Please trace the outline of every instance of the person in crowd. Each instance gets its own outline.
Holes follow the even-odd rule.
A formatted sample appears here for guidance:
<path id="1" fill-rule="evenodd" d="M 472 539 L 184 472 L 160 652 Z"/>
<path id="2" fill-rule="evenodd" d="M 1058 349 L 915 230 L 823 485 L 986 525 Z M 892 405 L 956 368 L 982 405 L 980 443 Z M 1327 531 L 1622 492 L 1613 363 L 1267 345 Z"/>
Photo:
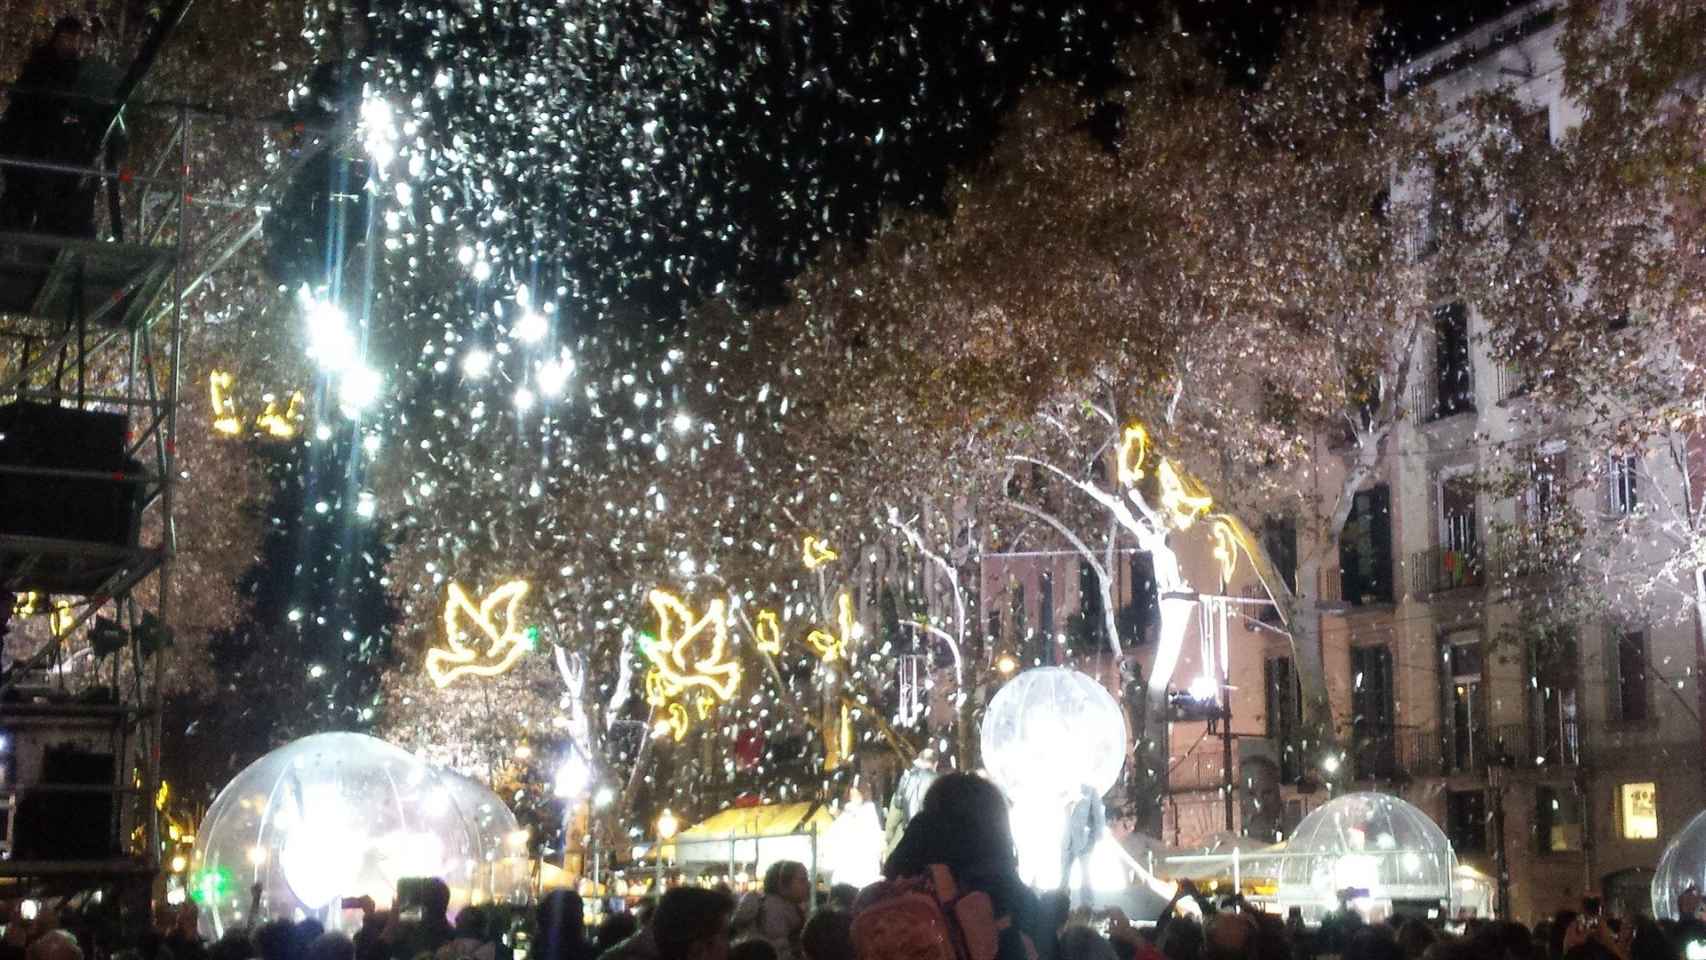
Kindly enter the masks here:
<path id="1" fill-rule="evenodd" d="M 641 903 L 631 919 L 635 927 L 634 932 L 602 951 L 599 956 L 601 960 L 657 960 L 658 954 L 654 933 L 653 917 L 656 909 L 653 901 L 648 900 Z M 601 929 L 601 940 L 607 934 Z"/>
<path id="2" fill-rule="evenodd" d="M 1074 923 L 1068 925 L 1059 935 L 1055 956 L 1062 960 L 1118 960 L 1113 945 L 1096 930 L 1086 924 Z"/>
<path id="3" fill-rule="evenodd" d="M 801 939 L 801 950 L 804 960 L 854 960 L 852 941 L 852 919 L 850 913 L 837 909 L 820 909 L 810 917 L 803 928 Z"/>
<path id="4" fill-rule="evenodd" d="M 208 950 L 199 933 L 200 910 L 195 901 L 187 900 L 171 911 L 171 923 L 165 934 L 164 945 L 174 960 L 208 960 Z"/>
<path id="5" fill-rule="evenodd" d="M 83 952 L 75 937 L 67 931 L 60 929 L 53 929 L 45 932 L 30 943 L 26 951 L 26 960 L 82 960 Z"/>
<path id="6" fill-rule="evenodd" d="M 1440 940 L 1439 932 L 1431 925 L 1419 919 L 1409 918 L 1401 923 L 1396 932 L 1396 941 L 1405 960 L 1420 960 L 1429 948 Z"/>
<path id="7" fill-rule="evenodd" d="M 901 776 L 886 811 L 884 825 L 885 837 L 883 850 L 885 859 L 891 856 L 901 841 L 912 818 L 920 812 L 927 792 L 937 778 L 937 754 L 933 748 L 926 747 L 919 752 L 912 764 Z"/>
<path id="8" fill-rule="evenodd" d="M 774 947 L 767 941 L 756 938 L 749 938 L 735 943 L 730 947 L 729 960 L 778 960 L 778 956 Z"/>
<path id="9" fill-rule="evenodd" d="M 489 942 L 487 934 L 490 917 L 486 906 L 468 905 L 459 912 L 454 925 L 454 935 L 451 940 L 438 948 L 433 955 L 435 960 L 495 960 L 495 944 Z"/>
<path id="10" fill-rule="evenodd" d="M 356 951 L 354 942 L 341 932 L 332 931 L 323 933 L 308 944 L 302 956 L 303 960 L 354 960 Z"/>
<path id="11" fill-rule="evenodd" d="M 761 893 L 752 894 L 743 899 L 735 912 L 732 929 L 737 939 L 750 936 L 766 940 L 775 947 L 781 960 L 798 960 L 800 935 L 805 922 L 805 909 L 811 894 L 809 873 L 804 865 L 796 861 L 782 860 L 771 864 L 766 871 Z"/>
<path id="12" fill-rule="evenodd" d="M 284 920 L 273 920 L 262 924 L 253 931 L 253 955 L 260 960 L 295 960 L 294 951 L 294 936 L 292 924 Z"/>
<path id="13" fill-rule="evenodd" d="M 16 81 L 10 104 L 0 122 L 0 151 L 12 159 L 79 167 L 91 166 L 99 148 L 112 107 L 89 97 L 85 85 L 93 37 L 81 17 L 65 16 L 56 21 L 47 39 L 32 50 Z M 94 236 L 93 207 L 97 183 L 81 174 L 8 165 L 4 168 L 5 188 L 0 197 L 0 232 L 37 232 L 79 237 Z"/>
<path id="14" fill-rule="evenodd" d="M 449 887 L 441 878 L 431 878 L 424 881 L 411 893 L 417 903 L 407 903 L 403 890 L 399 890 L 398 909 L 393 912 L 392 930 L 387 938 L 391 944 L 391 954 L 397 960 L 412 960 L 424 953 L 432 955 L 456 938 L 456 932 L 448 918 L 450 895 Z M 418 904 L 421 912 L 420 920 L 405 922 L 401 920 L 401 913 Z"/>
<path id="15" fill-rule="evenodd" d="M 541 899 L 536 910 L 537 933 L 535 951 L 540 960 L 591 960 L 592 949 L 585 936 L 584 902 L 577 892 L 560 888 L 551 892 Z"/>
<path id="16" fill-rule="evenodd" d="M 1374 924 L 1357 929 L 1347 940 L 1342 955 L 1343 960 L 1401 960 L 1403 953 L 1397 941 L 1395 931 L 1385 924 Z"/>
<path id="17" fill-rule="evenodd" d="M 1060 889 L 1070 892 L 1074 868 L 1081 868 L 1081 891 L 1080 902 L 1088 906 L 1092 901 L 1089 872 L 1089 857 L 1105 831 L 1105 812 L 1102 799 L 1090 785 L 1082 785 L 1067 801 L 1066 831 L 1063 841 Z"/>
<path id="18" fill-rule="evenodd" d="M 884 877 L 890 880 L 925 877 L 933 864 L 947 867 L 960 891 L 981 891 L 990 898 L 996 917 L 1009 921 L 999 935 L 1000 960 L 1027 960 L 1042 942 L 1044 953 L 1054 939 L 1054 931 L 1043 928 L 1038 898 L 1018 875 L 1016 849 L 1011 835 L 1008 801 L 992 782 L 972 774 L 950 773 L 934 779 L 899 842 L 885 864 Z"/>
<path id="19" fill-rule="evenodd" d="M 623 910 L 613 910 L 604 915 L 593 938 L 592 951 L 594 956 L 601 954 L 635 934 L 639 929 L 639 922 L 633 914 Z"/>
<path id="20" fill-rule="evenodd" d="M 830 887 L 828 898 L 829 906 L 833 908 L 850 914 L 859 894 L 859 888 L 850 884 L 836 883 Z"/>
<path id="21" fill-rule="evenodd" d="M 655 918 L 650 926 L 656 943 L 658 960 L 728 960 L 730 948 L 729 925 L 735 904 L 728 895 L 717 891 L 688 886 L 671 889 L 660 900 Z"/>

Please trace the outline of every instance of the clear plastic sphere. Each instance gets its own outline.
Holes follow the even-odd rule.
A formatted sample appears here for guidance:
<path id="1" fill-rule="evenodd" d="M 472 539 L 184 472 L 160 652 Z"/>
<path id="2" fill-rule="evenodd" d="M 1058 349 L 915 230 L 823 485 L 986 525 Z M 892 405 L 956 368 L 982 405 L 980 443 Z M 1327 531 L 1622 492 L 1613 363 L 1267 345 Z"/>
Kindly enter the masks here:
<path id="1" fill-rule="evenodd" d="M 430 765 L 394 745 L 357 733 L 327 733 L 300 739 L 268 753 L 238 774 L 216 797 L 198 831 L 189 880 L 190 893 L 202 904 L 204 932 L 214 937 L 249 923 L 252 885 L 261 884 L 258 912 L 263 918 L 315 916 L 332 929 L 360 921 L 358 915 L 343 916 L 340 899 L 368 896 L 383 908 L 391 902 L 399 879 L 438 876 L 451 888 L 453 910 L 464 904 L 527 898 L 526 840 L 514 817 L 495 794 L 471 780 Z"/>
<path id="2" fill-rule="evenodd" d="M 1127 753 L 1126 719 L 1117 701 L 1099 682 L 1083 673 L 1060 667 L 1040 667 L 1018 674 L 996 693 L 987 707 L 981 730 L 983 762 L 994 781 L 1015 798 L 1040 792 L 1064 796 L 1077 794 L 1083 786 L 1089 786 L 1100 796 L 1115 785 Z"/>
<path id="3" fill-rule="evenodd" d="M 1678 900 L 1682 893 L 1691 887 L 1698 891 L 1706 891 L 1706 811 L 1698 814 L 1672 839 L 1659 859 L 1651 885 L 1652 908 L 1655 918 L 1680 920 Z"/>
<path id="4" fill-rule="evenodd" d="M 1278 899 L 1283 910 L 1299 906 L 1306 922 L 1318 922 L 1324 914 L 1338 907 L 1341 891 L 1357 890 L 1352 905 L 1375 918 L 1390 916 L 1395 904 L 1428 904 L 1448 912 L 1455 898 L 1457 861 L 1447 836 L 1434 821 L 1418 808 L 1396 797 L 1368 792 L 1350 794 L 1330 800 L 1304 818 L 1293 833 L 1278 864 Z"/>

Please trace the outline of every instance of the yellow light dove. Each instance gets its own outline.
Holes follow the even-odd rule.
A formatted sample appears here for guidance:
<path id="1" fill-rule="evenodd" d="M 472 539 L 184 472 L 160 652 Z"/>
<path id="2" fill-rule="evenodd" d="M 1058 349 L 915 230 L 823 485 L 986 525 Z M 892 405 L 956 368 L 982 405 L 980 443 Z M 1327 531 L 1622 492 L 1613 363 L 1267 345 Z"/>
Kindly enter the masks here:
<path id="1" fill-rule="evenodd" d="M 1159 465 L 1157 476 L 1160 488 L 1160 499 L 1162 507 L 1167 510 L 1175 526 L 1181 530 L 1188 529 L 1200 515 L 1209 510 L 1213 502 L 1212 497 L 1203 492 L 1195 482 L 1177 472 L 1170 461 L 1163 459 Z"/>
<path id="2" fill-rule="evenodd" d="M 658 706 L 691 689 L 699 688 L 723 700 L 732 699 L 739 685 L 742 669 L 728 655 L 727 624 L 724 601 L 720 599 L 711 601 L 704 616 L 696 619 L 680 599 L 664 591 L 653 589 L 648 597 L 660 620 L 657 639 L 642 636 L 639 641 L 641 651 L 653 665 L 646 678 L 647 699 Z"/>
<path id="3" fill-rule="evenodd" d="M 825 542 L 814 536 L 806 535 L 803 541 L 803 562 L 807 569 L 815 570 L 837 559 L 840 555 Z"/>
<path id="4" fill-rule="evenodd" d="M 653 737 L 660 738 L 666 736 L 671 736 L 673 740 L 678 742 L 684 739 L 690 725 L 689 715 L 681 703 L 671 703 L 663 716 L 653 726 Z"/>
<path id="5" fill-rule="evenodd" d="M 256 427 L 267 432 L 270 436 L 280 439 L 289 439 L 293 438 L 303 417 L 302 408 L 305 399 L 299 390 L 291 394 L 284 410 L 280 411 L 276 400 L 268 400 L 263 412 L 256 420 Z"/>
<path id="6" fill-rule="evenodd" d="M 234 382 L 233 376 L 228 372 L 215 370 L 209 373 L 209 383 L 213 418 L 212 425 L 215 431 L 232 437 L 242 432 L 242 420 L 234 401 L 229 395 Z"/>
<path id="7" fill-rule="evenodd" d="M 1149 439 L 1146 428 L 1141 424 L 1135 423 L 1124 428 L 1118 450 L 1118 458 L 1117 471 L 1119 483 L 1123 486 L 1130 486 L 1145 476 L 1143 465 L 1147 454 Z"/>
<path id="8" fill-rule="evenodd" d="M 807 637 L 807 641 L 819 654 L 824 661 L 831 661 L 845 657 L 847 645 L 854 629 L 851 599 L 849 593 L 843 592 L 838 595 L 837 633 L 833 635 L 823 630 L 812 630 Z"/>
<path id="9" fill-rule="evenodd" d="M 515 580 L 503 584 L 484 597 L 476 608 L 459 584 L 450 583 L 444 615 L 447 647 L 427 650 L 426 669 L 436 686 L 442 688 L 463 675 L 493 677 L 508 671 L 531 647 L 530 641 L 517 616 L 518 606 L 529 590 L 527 581 Z M 482 649 L 463 642 L 472 631 L 486 640 Z M 503 608 L 501 628 L 493 617 L 500 604 Z"/>
<path id="10" fill-rule="evenodd" d="M 780 653 L 782 640 L 778 613 L 770 610 L 763 610 L 757 614 L 754 630 L 754 637 L 757 649 L 763 653 L 775 655 Z"/>
<path id="11" fill-rule="evenodd" d="M 1223 582 L 1230 580 L 1236 568 L 1237 557 L 1241 544 L 1237 531 L 1223 519 L 1216 519 L 1211 529 L 1214 544 L 1213 555 L 1220 565 L 1220 574 Z"/>

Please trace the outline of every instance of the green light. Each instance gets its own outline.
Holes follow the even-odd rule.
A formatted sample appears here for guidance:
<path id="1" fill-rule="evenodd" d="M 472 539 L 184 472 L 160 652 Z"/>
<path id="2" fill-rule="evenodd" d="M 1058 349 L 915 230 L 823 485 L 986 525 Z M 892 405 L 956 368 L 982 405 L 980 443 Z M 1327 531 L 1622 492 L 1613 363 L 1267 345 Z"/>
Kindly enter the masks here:
<path id="1" fill-rule="evenodd" d="M 528 651 L 537 651 L 541 633 L 541 629 L 536 625 L 527 627 L 524 633 L 524 645 Z"/>
<path id="2" fill-rule="evenodd" d="M 203 869 L 196 875 L 191 888 L 198 902 L 204 905 L 211 905 L 223 897 L 231 885 L 231 875 L 229 870 L 217 867 Z"/>

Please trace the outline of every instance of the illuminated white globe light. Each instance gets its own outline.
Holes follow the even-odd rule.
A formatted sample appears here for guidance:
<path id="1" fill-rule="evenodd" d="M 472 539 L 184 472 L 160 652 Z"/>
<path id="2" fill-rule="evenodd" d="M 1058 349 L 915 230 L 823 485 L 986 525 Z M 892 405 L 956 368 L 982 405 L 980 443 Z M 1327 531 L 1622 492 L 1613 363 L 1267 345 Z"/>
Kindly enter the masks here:
<path id="1" fill-rule="evenodd" d="M 466 352 L 461 365 L 464 375 L 470 379 L 482 379 L 490 374 L 493 363 L 493 357 L 487 350 L 476 348 Z"/>
<path id="2" fill-rule="evenodd" d="M 250 884 L 261 883 L 263 916 L 312 915 L 332 928 L 360 922 L 338 910 L 339 898 L 369 895 L 383 907 L 390 902 L 399 878 L 441 876 L 453 891 L 453 911 L 471 900 L 521 902 L 529 891 L 526 850 L 513 851 L 507 840 L 518 828 L 514 817 L 492 791 L 377 739 L 356 734 L 334 733 L 305 738 L 271 752 L 244 770 L 221 791 L 201 823 L 187 881 L 191 889 L 216 891 L 203 905 L 203 933 L 214 937 L 248 925 Z"/>
<path id="3" fill-rule="evenodd" d="M 1212 703 L 1218 699 L 1219 687 L 1215 680 L 1208 676 L 1199 676 L 1190 683 L 1188 689 L 1188 694 L 1191 699 L 1203 703 Z"/>
<path id="4" fill-rule="evenodd" d="M 1377 793 L 1351 793 L 1328 801 L 1301 821 L 1287 843 L 1286 856 L 1278 861 L 1278 899 L 1281 912 L 1297 906 L 1307 922 L 1316 922 L 1338 907 L 1340 893 L 1350 888 L 1367 892 L 1356 898 L 1353 906 L 1372 920 L 1390 916 L 1394 904 L 1407 901 L 1437 903 L 1442 910 L 1450 911 L 1461 896 L 1456 880 L 1457 860 L 1446 835 L 1426 813 L 1399 798 Z"/>
<path id="5" fill-rule="evenodd" d="M 521 413 L 526 413 L 535 405 L 536 399 L 534 392 L 526 387 L 517 388 L 513 396 L 513 404 L 516 410 Z"/>
<path id="6" fill-rule="evenodd" d="M 1693 817 L 1669 843 L 1659 858 L 1650 887 L 1651 904 L 1654 916 L 1660 919 L 1681 920 L 1679 902 L 1680 895 L 1690 887 L 1706 892 L 1706 811 Z"/>
<path id="7" fill-rule="evenodd" d="M 1022 672 L 997 691 L 986 710 L 981 731 L 982 756 L 993 780 L 1014 796 L 1042 791 L 1061 796 L 1077 793 L 1082 786 L 1089 786 L 1099 795 L 1104 795 L 1115 785 L 1127 753 L 1126 718 L 1117 701 L 1099 682 L 1084 674 L 1062 667 L 1040 667 Z"/>
<path id="8" fill-rule="evenodd" d="M 1062 847 L 1069 801 L 1087 786 L 1099 797 L 1114 786 L 1125 760 L 1128 741 L 1125 716 L 1114 697 L 1096 680 L 1080 672 L 1058 667 L 1041 667 L 1019 673 L 995 694 L 986 710 L 981 731 L 982 756 L 990 775 L 1012 800 L 1012 830 L 1024 880 L 1042 889 L 1059 886 Z M 1119 889 L 1129 884 L 1117 852 L 1100 848 L 1115 841 L 1107 836 L 1090 857 L 1091 883 L 1097 890 Z"/>
<path id="9" fill-rule="evenodd" d="M 676 432 L 680 434 L 686 434 L 692 429 L 693 423 L 691 416 L 683 412 L 675 414 L 673 418 L 672 424 Z"/>
<path id="10" fill-rule="evenodd" d="M 593 794 L 593 806 L 599 809 L 607 808 L 610 804 L 614 802 L 615 796 L 614 790 L 608 786 L 602 786 Z"/>
<path id="11" fill-rule="evenodd" d="M 360 109 L 360 130 L 365 149 L 377 168 L 382 172 L 388 167 L 396 155 L 397 133 L 394 111 L 389 102 L 378 96 L 368 96 L 363 99 Z"/>

